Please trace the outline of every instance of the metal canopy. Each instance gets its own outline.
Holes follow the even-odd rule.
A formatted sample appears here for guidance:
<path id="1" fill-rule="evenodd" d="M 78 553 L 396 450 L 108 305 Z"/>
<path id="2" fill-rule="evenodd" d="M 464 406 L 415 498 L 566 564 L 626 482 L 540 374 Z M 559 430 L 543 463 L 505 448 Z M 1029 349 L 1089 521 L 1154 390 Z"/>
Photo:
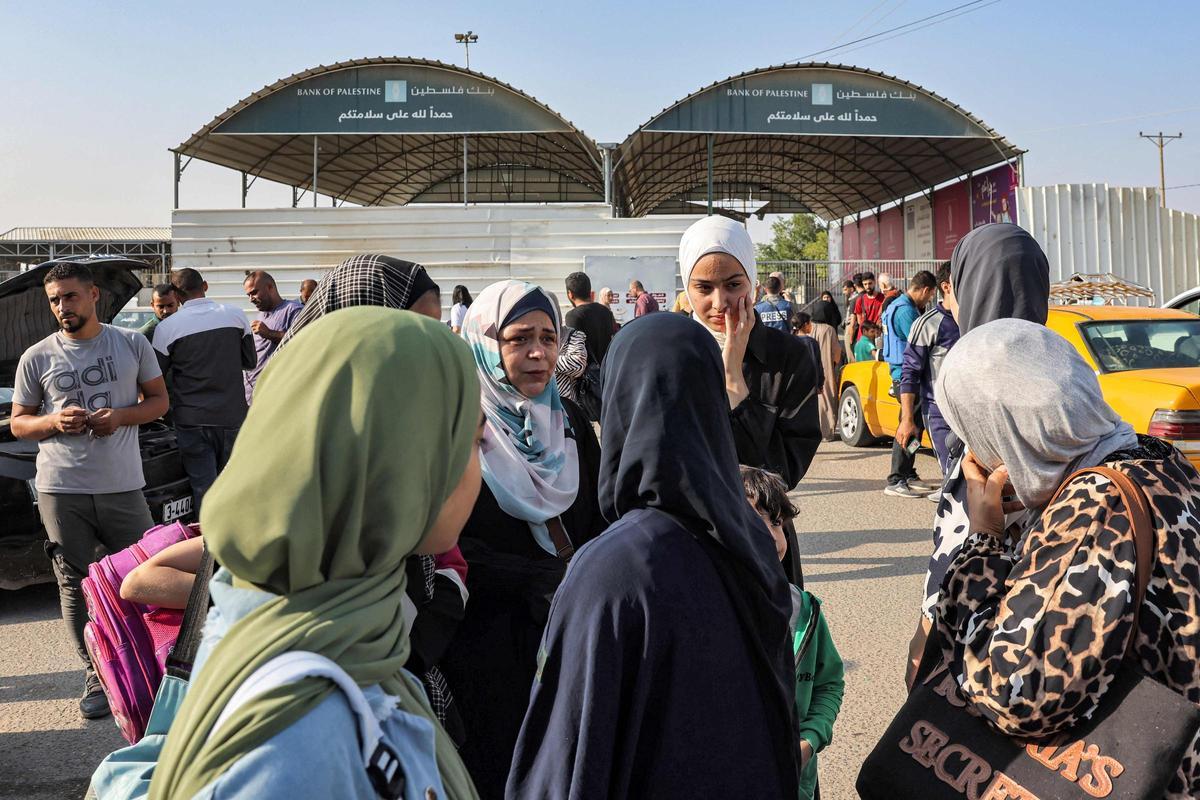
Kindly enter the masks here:
<path id="1" fill-rule="evenodd" d="M 369 206 L 406 204 L 415 201 L 464 202 L 509 202 L 603 201 L 602 157 L 596 145 L 567 120 L 533 98 L 493 78 L 436 61 L 391 57 L 353 60 L 307 70 L 267 86 L 225 111 L 172 151 L 177 155 L 177 175 L 192 157 L 244 172 L 242 195 L 259 176 L 343 202 Z"/>
<path id="2" fill-rule="evenodd" d="M 1017 156 L 1022 152 L 978 119 L 951 102 L 916 85 L 882 73 L 841 65 L 814 63 L 757 69 L 710 85 L 660 112 L 621 144 L 616 157 L 617 200 L 625 214 L 677 213 L 695 208 L 694 201 L 722 197 L 741 197 L 768 204 L 761 213 L 811 212 L 831 220 L 873 209 Z"/>

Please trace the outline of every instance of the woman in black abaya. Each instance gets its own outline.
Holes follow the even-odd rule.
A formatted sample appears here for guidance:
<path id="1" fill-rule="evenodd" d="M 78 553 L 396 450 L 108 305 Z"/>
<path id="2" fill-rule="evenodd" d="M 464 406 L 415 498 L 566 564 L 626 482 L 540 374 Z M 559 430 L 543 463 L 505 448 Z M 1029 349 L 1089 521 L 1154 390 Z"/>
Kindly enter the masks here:
<path id="1" fill-rule="evenodd" d="M 603 365 L 601 511 L 612 523 L 605 533 L 578 551 L 554 600 L 541 649 L 537 675 L 509 777 L 508 798 L 676 798 L 719 797 L 796 798 L 798 791 L 798 754 L 788 627 L 790 604 L 788 586 L 769 535 L 742 493 L 719 351 L 709 332 L 674 314 L 656 314 L 633 321 L 616 337 Z"/>

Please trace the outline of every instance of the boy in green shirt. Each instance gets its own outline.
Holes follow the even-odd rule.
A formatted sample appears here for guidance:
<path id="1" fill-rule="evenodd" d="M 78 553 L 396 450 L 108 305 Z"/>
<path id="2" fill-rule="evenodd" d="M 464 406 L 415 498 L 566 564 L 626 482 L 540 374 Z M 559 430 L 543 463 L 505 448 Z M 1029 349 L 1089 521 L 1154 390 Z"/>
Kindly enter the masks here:
<path id="1" fill-rule="evenodd" d="M 876 360 L 876 348 L 875 340 L 881 333 L 881 328 L 873 323 L 865 323 L 862 328 L 863 336 L 854 344 L 854 358 L 856 362 Z"/>
<path id="2" fill-rule="evenodd" d="M 817 790 L 817 754 L 832 741 L 832 729 L 840 709 L 844 693 L 844 674 L 843 665 L 821 611 L 821 602 L 810 593 L 792 586 L 792 630 L 796 687 L 795 696 L 800 736 L 801 800 L 812 800 Z M 787 553 L 783 528 L 798 512 L 788 499 L 786 487 L 778 476 L 760 469 L 742 466 L 741 471 L 746 496 L 772 534 L 780 559 Z"/>

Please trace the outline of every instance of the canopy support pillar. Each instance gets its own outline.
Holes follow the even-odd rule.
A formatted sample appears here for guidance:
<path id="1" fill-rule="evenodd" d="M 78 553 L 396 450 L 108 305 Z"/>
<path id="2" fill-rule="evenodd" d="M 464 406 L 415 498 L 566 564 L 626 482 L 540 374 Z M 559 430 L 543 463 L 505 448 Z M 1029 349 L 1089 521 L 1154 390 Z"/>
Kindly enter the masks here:
<path id="1" fill-rule="evenodd" d="M 180 203 L 180 181 L 182 169 L 181 168 L 181 157 L 179 153 L 175 151 L 174 156 L 174 193 L 173 208 L 178 210 Z"/>
<path id="2" fill-rule="evenodd" d="M 318 198 L 317 194 L 318 186 L 318 136 L 313 136 L 313 180 L 312 184 L 313 200 L 313 207 L 317 208 Z"/>
<path id="3" fill-rule="evenodd" d="M 248 189 L 247 176 L 247 172 L 243 171 L 241 173 L 241 208 L 245 209 L 247 200 Z"/>
<path id="4" fill-rule="evenodd" d="M 463 202 L 463 207 L 467 209 L 468 205 L 468 138 L 466 134 L 463 137 L 463 182 L 462 186 Z"/>
<path id="5" fill-rule="evenodd" d="M 298 206 L 298 200 L 297 187 L 293 186 L 291 188 L 292 203 L 291 204 L 294 209 Z"/>
<path id="6" fill-rule="evenodd" d="M 606 146 L 602 146 L 602 164 L 604 187 L 604 202 L 611 207 L 613 203 L 612 178 L 613 166 L 612 153 L 612 149 Z"/>
<path id="7" fill-rule="evenodd" d="M 714 169 L 713 164 L 714 142 L 714 134 L 707 134 L 707 213 L 710 217 L 713 213 L 714 191 Z"/>

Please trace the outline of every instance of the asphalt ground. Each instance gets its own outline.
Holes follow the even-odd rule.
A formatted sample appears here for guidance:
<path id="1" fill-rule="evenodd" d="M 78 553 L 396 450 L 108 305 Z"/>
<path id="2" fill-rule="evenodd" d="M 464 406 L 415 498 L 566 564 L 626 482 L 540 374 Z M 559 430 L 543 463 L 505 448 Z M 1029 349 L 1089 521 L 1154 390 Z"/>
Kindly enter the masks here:
<path id="1" fill-rule="evenodd" d="M 881 493 L 889 466 L 888 448 L 853 449 L 836 443 L 823 445 L 809 473 L 792 497 L 801 511 L 796 526 L 804 560 L 807 588 L 820 598 L 835 641 L 846 664 L 846 696 L 831 745 L 819 758 L 823 800 L 857 798 L 853 788 L 858 769 L 903 700 L 903 659 L 915 622 L 930 544 L 934 503 L 885 496 Z M 80 719 L 76 705 L 82 690 L 83 674 L 60 617 L 57 590 L 53 585 L 41 585 L 14 592 L 0 592 L 0 799 L 63 800 L 83 797 L 92 770 L 107 753 L 125 744 L 110 718 L 90 722 Z M 937 475 L 936 460 L 924 453 L 918 458 L 918 469 L 926 479 Z"/>

